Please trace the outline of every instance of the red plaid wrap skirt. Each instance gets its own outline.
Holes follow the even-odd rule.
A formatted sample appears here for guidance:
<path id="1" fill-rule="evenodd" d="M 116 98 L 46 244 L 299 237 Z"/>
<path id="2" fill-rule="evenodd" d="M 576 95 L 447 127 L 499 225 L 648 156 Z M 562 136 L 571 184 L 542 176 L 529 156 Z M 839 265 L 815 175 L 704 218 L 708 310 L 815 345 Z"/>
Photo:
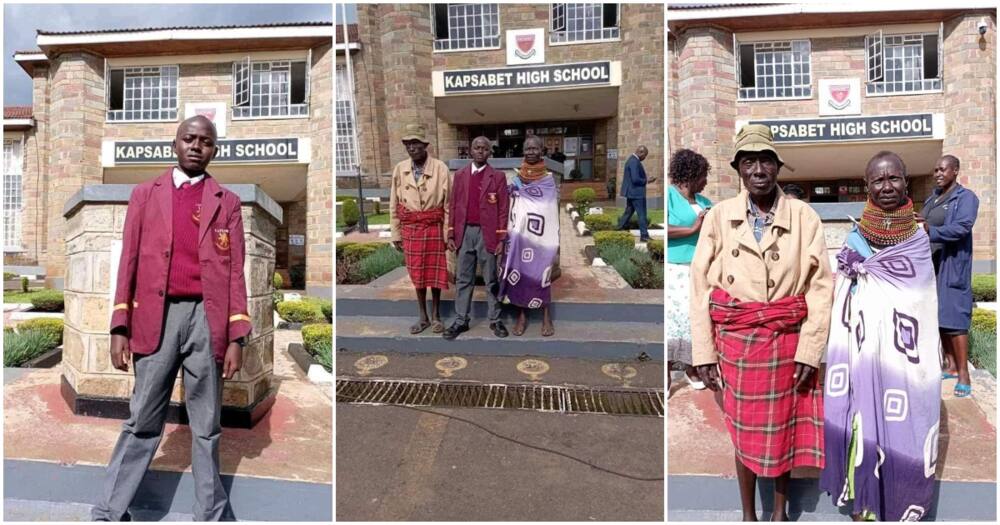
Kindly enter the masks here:
<path id="1" fill-rule="evenodd" d="M 813 374 L 811 388 L 802 394 L 795 389 L 795 356 L 799 335 L 800 324 L 808 312 L 804 296 L 792 296 L 771 303 L 755 302 L 741 302 L 719 288 L 710 295 L 710 313 L 714 328 L 714 341 L 720 358 L 719 365 L 724 384 L 723 405 L 726 423 L 740 461 L 759 476 L 776 477 L 797 467 L 824 467 L 823 405 L 821 392 L 817 385 L 817 374 Z"/>
<path id="2" fill-rule="evenodd" d="M 412 211 L 398 204 L 396 212 L 400 220 L 404 257 L 408 273 L 415 288 L 448 288 L 446 247 L 443 237 L 444 208 L 439 208 L 423 211 Z"/>

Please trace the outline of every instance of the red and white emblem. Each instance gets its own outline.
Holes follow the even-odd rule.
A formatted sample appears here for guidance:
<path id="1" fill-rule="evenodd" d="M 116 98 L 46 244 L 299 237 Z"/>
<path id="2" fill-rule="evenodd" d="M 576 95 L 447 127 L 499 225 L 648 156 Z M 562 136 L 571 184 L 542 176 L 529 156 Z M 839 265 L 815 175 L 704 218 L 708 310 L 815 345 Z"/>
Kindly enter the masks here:
<path id="1" fill-rule="evenodd" d="M 214 123 L 215 122 L 216 110 L 215 108 L 198 108 L 194 111 L 197 115 L 204 116 Z"/>
<path id="2" fill-rule="evenodd" d="M 828 102 L 830 106 L 837 110 L 841 110 L 849 106 L 851 102 L 850 98 L 851 86 L 850 84 L 831 84 L 829 87 L 830 96 L 831 98 Z"/>
<path id="3" fill-rule="evenodd" d="M 517 47 L 514 52 L 516 56 L 522 59 L 528 59 L 534 56 L 536 52 L 534 48 L 535 40 L 535 34 L 521 34 L 515 36 Z"/>

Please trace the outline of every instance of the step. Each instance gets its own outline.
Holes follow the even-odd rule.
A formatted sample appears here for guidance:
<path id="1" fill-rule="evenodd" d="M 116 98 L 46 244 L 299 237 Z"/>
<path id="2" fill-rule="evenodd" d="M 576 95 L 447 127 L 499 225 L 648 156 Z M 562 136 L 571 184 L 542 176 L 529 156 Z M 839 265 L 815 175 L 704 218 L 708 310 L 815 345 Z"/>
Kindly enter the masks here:
<path id="1" fill-rule="evenodd" d="M 57 502 L 41 500 L 26 500 L 6 498 L 2 501 L 4 505 L 3 518 L 4 522 L 84 522 L 91 521 L 91 513 L 92 505 L 88 503 L 66 502 Z M 132 521 L 143 522 L 163 521 L 168 522 L 189 522 L 194 521 L 194 516 L 190 514 L 143 509 L 131 509 L 130 513 Z"/>
<path id="2" fill-rule="evenodd" d="M 432 333 L 429 328 L 420 335 L 409 335 L 409 327 L 417 320 L 412 310 L 408 316 L 348 316 L 338 315 L 335 342 L 338 350 L 358 352 L 440 353 L 503 356 L 527 356 L 572 357 L 590 359 L 635 359 L 644 353 L 654 361 L 664 361 L 663 324 L 629 322 L 565 321 L 555 318 L 555 335 L 546 338 L 540 335 L 541 321 L 529 321 L 527 332 L 519 337 L 512 335 L 501 339 L 493 335 L 485 318 L 474 318 L 470 323 L 470 330 L 452 341 L 444 340 L 441 335 Z M 512 329 L 514 323 L 506 323 L 508 330 Z"/>
<path id="3" fill-rule="evenodd" d="M 553 302 L 550 307 L 550 312 L 555 321 L 585 322 L 611 322 L 660 323 L 662 328 L 664 309 L 663 304 L 619 303 L 609 303 Z M 338 322 L 340 318 L 361 316 L 414 317 L 417 312 L 417 304 L 415 298 L 403 300 L 350 298 L 338 298 L 336 302 Z M 471 318 L 486 318 L 488 310 L 488 306 L 485 300 L 473 300 Z M 442 317 L 450 319 L 454 316 L 454 300 L 442 298 L 440 305 Z M 516 315 L 516 308 L 507 306 L 503 308 L 504 320 L 512 322 Z M 541 319 L 542 311 L 538 309 L 529 312 L 530 319 Z"/>

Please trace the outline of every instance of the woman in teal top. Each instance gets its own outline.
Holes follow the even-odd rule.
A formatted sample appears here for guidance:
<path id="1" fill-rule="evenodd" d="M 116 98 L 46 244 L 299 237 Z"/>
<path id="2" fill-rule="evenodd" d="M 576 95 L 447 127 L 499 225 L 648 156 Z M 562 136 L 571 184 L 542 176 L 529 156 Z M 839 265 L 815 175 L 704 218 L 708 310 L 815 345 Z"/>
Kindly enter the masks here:
<path id="1" fill-rule="evenodd" d="M 692 365 L 689 308 L 690 265 L 694 254 L 704 216 L 711 205 L 711 201 L 699 193 L 705 188 L 710 167 L 705 157 L 689 149 L 680 149 L 672 155 L 669 167 L 669 177 L 667 230 L 668 248 L 666 285 L 667 289 L 666 313 L 668 346 L 668 371 L 675 362 L 683 363 L 685 370 L 685 378 L 696 390 L 705 388 Z M 668 391 L 671 377 L 668 372 Z"/>

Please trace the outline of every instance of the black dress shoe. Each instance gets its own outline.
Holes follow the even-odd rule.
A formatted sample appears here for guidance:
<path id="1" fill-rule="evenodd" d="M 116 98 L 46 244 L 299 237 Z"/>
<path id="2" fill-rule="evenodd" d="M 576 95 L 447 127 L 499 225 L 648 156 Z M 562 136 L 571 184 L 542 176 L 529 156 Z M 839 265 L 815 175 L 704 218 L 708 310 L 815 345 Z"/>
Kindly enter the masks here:
<path id="1" fill-rule="evenodd" d="M 498 321 L 490 324 L 490 328 L 495 336 L 499 338 L 506 338 L 509 334 L 502 321 Z"/>
<path id="2" fill-rule="evenodd" d="M 443 332 L 443 338 L 447 340 L 451 340 L 455 339 L 458 335 L 469 330 L 469 326 L 468 323 L 463 323 L 456 321 Z"/>

